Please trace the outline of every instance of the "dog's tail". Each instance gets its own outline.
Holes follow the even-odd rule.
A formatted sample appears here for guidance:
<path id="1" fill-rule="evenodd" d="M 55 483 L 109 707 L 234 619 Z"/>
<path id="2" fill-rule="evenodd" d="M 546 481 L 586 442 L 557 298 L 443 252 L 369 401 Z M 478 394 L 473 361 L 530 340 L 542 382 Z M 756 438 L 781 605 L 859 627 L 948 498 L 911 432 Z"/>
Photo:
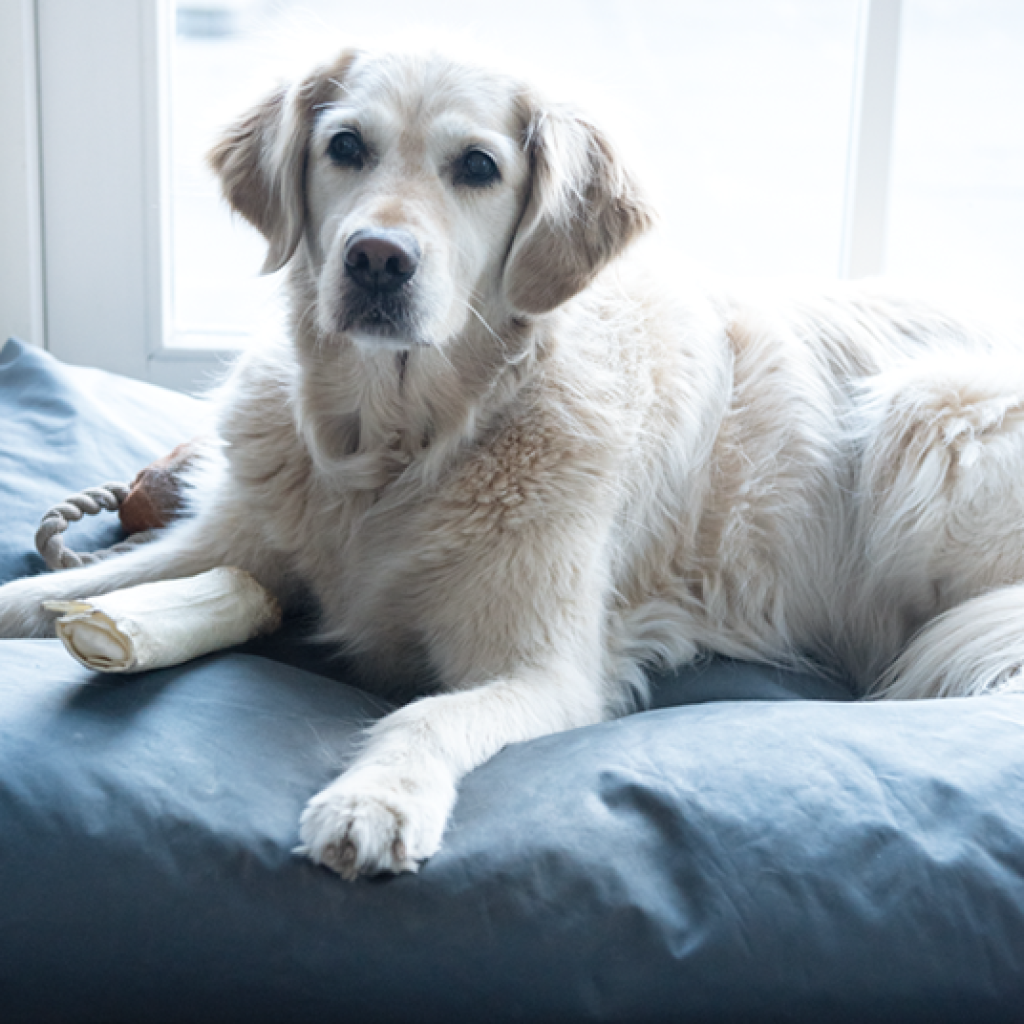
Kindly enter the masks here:
<path id="1" fill-rule="evenodd" d="M 913 639 L 872 688 L 871 697 L 893 699 L 976 696 L 1010 688 L 1024 692 L 1024 583 L 999 588 L 968 600 L 933 619 Z"/>

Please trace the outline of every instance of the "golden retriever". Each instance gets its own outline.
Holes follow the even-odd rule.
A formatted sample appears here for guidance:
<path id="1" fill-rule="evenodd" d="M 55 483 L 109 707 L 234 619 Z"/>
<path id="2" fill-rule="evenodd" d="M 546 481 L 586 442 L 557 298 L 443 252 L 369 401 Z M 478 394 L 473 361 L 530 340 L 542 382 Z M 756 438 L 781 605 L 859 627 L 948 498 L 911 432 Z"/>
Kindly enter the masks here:
<path id="1" fill-rule="evenodd" d="M 267 237 L 267 270 L 288 266 L 291 337 L 242 356 L 219 398 L 221 451 L 195 479 L 195 515 L 137 551 L 93 566 L 0 588 L 0 633 L 45 634 L 42 599 L 79 597 L 230 564 L 249 570 L 286 603 L 315 598 L 325 634 L 359 659 L 376 680 L 429 679 L 434 691 L 374 725 L 351 768 L 310 802 L 299 823 L 303 851 L 345 877 L 412 870 L 438 850 L 460 778 L 507 744 L 595 722 L 644 702 L 646 665 L 681 665 L 705 652 L 843 672 L 867 694 L 903 697 L 972 695 L 1015 684 L 1024 656 L 1024 363 L 1019 348 L 922 305 L 851 288 L 803 302 L 760 304 L 702 291 L 678 276 L 663 282 L 626 248 L 652 223 L 651 211 L 611 143 L 593 124 L 514 80 L 434 56 L 346 54 L 269 97 L 228 129 L 210 156 L 230 204 Z"/>

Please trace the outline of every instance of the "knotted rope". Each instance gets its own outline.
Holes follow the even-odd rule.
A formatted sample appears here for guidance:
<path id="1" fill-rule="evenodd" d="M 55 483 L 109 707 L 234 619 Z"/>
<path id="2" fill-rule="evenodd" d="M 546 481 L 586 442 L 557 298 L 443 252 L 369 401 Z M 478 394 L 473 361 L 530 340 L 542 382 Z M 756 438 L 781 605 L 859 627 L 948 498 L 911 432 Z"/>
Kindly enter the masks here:
<path id="1" fill-rule="evenodd" d="M 118 512 L 129 492 L 129 486 L 117 483 L 107 483 L 71 496 L 49 510 L 44 516 L 35 536 L 36 547 L 49 569 L 58 570 L 88 565 L 127 551 L 153 538 L 155 531 L 149 530 L 133 534 L 123 541 L 105 549 L 92 552 L 77 552 L 65 547 L 63 535 L 71 522 L 78 521 L 85 515 L 95 515 L 104 510 Z"/>

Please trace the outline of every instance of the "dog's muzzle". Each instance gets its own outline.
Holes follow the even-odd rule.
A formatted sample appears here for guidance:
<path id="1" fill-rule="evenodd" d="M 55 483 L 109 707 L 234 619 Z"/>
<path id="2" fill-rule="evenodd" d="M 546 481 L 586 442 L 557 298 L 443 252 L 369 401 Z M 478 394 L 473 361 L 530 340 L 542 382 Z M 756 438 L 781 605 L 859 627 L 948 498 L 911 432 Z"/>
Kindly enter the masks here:
<path id="1" fill-rule="evenodd" d="M 346 275 L 362 290 L 377 295 L 396 291 L 410 280 L 416 272 L 421 258 L 421 250 L 415 238 L 406 230 L 367 229 L 356 232 L 349 240 L 344 250 L 344 262 Z"/>

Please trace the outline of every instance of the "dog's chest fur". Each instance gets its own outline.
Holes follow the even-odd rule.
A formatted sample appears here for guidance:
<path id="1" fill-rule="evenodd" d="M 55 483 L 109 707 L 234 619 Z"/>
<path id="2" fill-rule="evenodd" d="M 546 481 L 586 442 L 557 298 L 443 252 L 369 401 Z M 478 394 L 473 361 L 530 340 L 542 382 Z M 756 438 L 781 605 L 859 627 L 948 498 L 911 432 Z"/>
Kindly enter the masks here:
<path id="1" fill-rule="evenodd" d="M 414 411 L 404 419 L 396 411 L 410 382 L 399 382 L 396 363 L 390 389 L 375 381 L 377 408 L 342 409 L 336 394 L 319 420 L 308 404 L 316 376 L 304 378 L 290 352 L 253 354 L 221 424 L 234 486 L 247 489 L 260 544 L 283 554 L 291 576 L 312 590 L 321 608 L 323 633 L 366 658 L 376 674 L 394 680 L 410 665 L 419 669 L 424 659 L 450 679 L 472 670 L 438 665 L 434 634 L 445 628 L 434 621 L 439 608 L 458 608 L 461 593 L 479 594 L 488 587 L 501 591 L 502 551 L 510 561 L 533 544 L 546 547 L 544 535 L 557 528 L 567 506 L 582 515 L 600 510 L 594 529 L 606 532 L 621 498 L 622 463 L 638 426 L 627 422 L 622 375 L 597 367 L 578 367 L 590 379 L 591 395 L 562 373 L 556 356 L 549 367 L 512 370 L 506 388 L 492 381 L 486 393 L 486 419 L 472 396 L 446 396 L 447 424 L 436 414 L 427 425 Z M 524 594 L 509 600 L 531 603 L 533 586 L 524 581 Z"/>

